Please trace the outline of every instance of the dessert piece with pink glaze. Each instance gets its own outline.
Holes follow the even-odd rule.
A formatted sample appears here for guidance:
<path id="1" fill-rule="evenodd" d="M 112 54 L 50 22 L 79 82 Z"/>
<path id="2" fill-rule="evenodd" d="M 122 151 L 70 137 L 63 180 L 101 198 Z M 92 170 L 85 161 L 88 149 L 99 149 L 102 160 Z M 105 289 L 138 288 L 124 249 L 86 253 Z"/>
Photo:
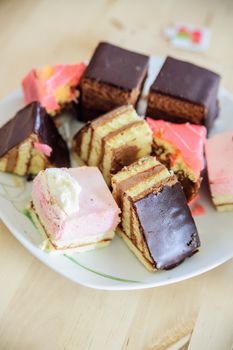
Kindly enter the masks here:
<path id="1" fill-rule="evenodd" d="M 224 132 L 216 135 L 207 140 L 206 143 L 205 149 L 207 165 L 208 176 L 211 194 L 213 202 L 215 205 L 217 210 L 221 212 L 226 211 L 233 211 L 233 130 L 228 132 Z"/>
<path id="2" fill-rule="evenodd" d="M 24 95 L 25 104 L 35 101 L 39 101 L 41 104 L 51 116 L 55 116 L 61 112 L 65 108 L 70 108 L 73 104 L 78 102 L 79 94 L 77 87 L 84 72 L 86 67 L 84 63 L 68 65 L 58 65 L 50 66 L 50 65 L 37 69 L 31 69 L 22 82 L 22 87 Z"/>
<path id="3" fill-rule="evenodd" d="M 206 138 L 206 128 L 203 126 L 191 124 L 190 123 L 178 124 L 167 122 L 163 120 L 155 120 L 147 117 L 147 121 L 153 132 L 153 150 L 158 160 L 164 164 L 177 175 L 179 181 L 180 181 L 186 196 L 187 201 L 191 201 L 197 194 L 202 180 L 201 173 L 204 168 L 204 145 Z"/>
<path id="4" fill-rule="evenodd" d="M 51 252 L 84 251 L 108 245 L 114 235 L 114 231 L 120 220 L 119 217 L 120 211 L 98 168 L 85 166 L 76 168 L 51 168 L 40 172 L 34 180 L 32 187 L 32 200 L 30 206 L 30 212 L 33 220 L 45 239 L 44 249 Z"/>

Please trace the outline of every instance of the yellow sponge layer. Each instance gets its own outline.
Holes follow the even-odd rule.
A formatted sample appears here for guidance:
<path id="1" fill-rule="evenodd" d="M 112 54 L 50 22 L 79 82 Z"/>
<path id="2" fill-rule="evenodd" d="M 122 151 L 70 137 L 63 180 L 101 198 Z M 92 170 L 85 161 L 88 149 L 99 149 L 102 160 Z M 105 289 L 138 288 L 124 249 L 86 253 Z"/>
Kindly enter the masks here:
<path id="1" fill-rule="evenodd" d="M 117 231 L 129 247 L 150 272 L 155 270 L 155 263 L 152 258 L 146 242 L 134 207 L 134 202 L 148 195 L 149 193 L 158 191 L 164 184 L 173 184 L 177 182 L 176 177 L 170 173 L 166 167 L 156 160 L 156 158 L 151 156 L 147 156 L 132 164 L 124 168 L 118 173 L 112 177 L 113 196 L 122 210 L 122 219 L 121 224 Z"/>
<path id="2" fill-rule="evenodd" d="M 88 165 L 93 166 L 98 166 L 102 173 L 108 185 L 110 185 L 111 179 L 111 175 L 114 174 L 121 169 L 124 165 L 128 165 L 146 155 L 150 154 L 152 150 L 152 131 L 146 122 L 138 116 L 134 108 L 130 105 L 126 105 L 118 108 L 89 123 L 79 132 L 75 136 L 73 142 L 73 150 L 79 157 L 83 161 Z"/>

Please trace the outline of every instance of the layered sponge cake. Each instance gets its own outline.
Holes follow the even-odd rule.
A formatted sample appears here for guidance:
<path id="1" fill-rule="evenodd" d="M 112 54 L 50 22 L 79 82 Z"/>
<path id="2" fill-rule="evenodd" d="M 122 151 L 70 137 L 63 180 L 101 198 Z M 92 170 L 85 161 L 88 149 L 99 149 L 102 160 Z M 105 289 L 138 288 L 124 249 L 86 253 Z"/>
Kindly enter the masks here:
<path id="1" fill-rule="evenodd" d="M 191 201 L 197 194 L 202 180 L 202 172 L 204 168 L 204 146 L 206 138 L 206 129 L 204 126 L 191 124 L 190 123 L 178 124 L 167 122 L 163 120 L 154 120 L 148 117 L 147 121 L 153 132 L 153 151 L 158 160 L 160 161 L 175 173 L 181 183 L 187 199 L 187 201 Z"/>
<path id="2" fill-rule="evenodd" d="M 98 168 L 94 167 L 81 167 L 77 168 L 63 169 L 52 168 L 41 171 L 33 181 L 32 192 L 32 200 L 30 206 L 30 212 L 34 222 L 39 229 L 44 239 L 44 243 L 43 248 L 51 252 L 61 253 L 67 251 L 76 251 L 80 252 L 108 245 L 114 236 L 114 230 L 119 222 L 119 215 L 120 211 L 109 190 Z"/>
<path id="3" fill-rule="evenodd" d="M 28 175 L 32 176 L 36 175 L 39 171 L 51 166 L 62 167 L 70 167 L 70 161 L 68 148 L 65 142 L 59 133 L 53 121 L 48 115 L 43 107 L 38 102 L 33 102 L 22 109 L 9 121 L 0 129 L 0 171 L 7 172 L 23 176 Z"/>
<path id="4" fill-rule="evenodd" d="M 108 185 L 110 184 L 111 175 L 117 173 L 122 167 L 130 164 L 144 156 L 149 155 L 152 149 L 152 132 L 145 120 L 144 120 L 138 116 L 134 108 L 130 105 L 126 105 L 118 108 L 87 124 L 74 136 L 73 145 L 73 150 L 79 161 L 80 162 L 92 166 L 97 166 L 101 171 Z"/>
<path id="5" fill-rule="evenodd" d="M 154 271 L 158 269 L 170 269 L 181 263 L 185 258 L 192 255 L 200 247 L 200 242 L 197 230 L 189 209 L 183 190 L 175 175 L 171 174 L 166 167 L 157 161 L 155 157 L 150 156 L 143 158 L 129 166 L 125 167 L 119 172 L 112 177 L 112 181 L 113 195 L 122 211 L 122 220 L 117 229 L 118 234 L 121 236 L 128 246 L 149 271 Z"/>

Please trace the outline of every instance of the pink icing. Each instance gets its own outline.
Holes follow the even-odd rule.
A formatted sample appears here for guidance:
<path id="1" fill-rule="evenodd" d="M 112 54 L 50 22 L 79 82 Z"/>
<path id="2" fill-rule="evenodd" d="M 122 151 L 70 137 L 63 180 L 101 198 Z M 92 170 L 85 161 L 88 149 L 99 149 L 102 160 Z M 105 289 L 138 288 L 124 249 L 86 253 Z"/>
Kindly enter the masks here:
<path id="1" fill-rule="evenodd" d="M 195 216 L 200 216 L 205 214 L 205 210 L 203 206 L 199 204 L 196 204 L 191 210 L 192 215 Z"/>
<path id="2" fill-rule="evenodd" d="M 212 195 L 233 195 L 233 131 L 229 131 L 218 134 L 211 138 L 206 141 L 205 151 L 206 155 L 208 175 Z"/>
<path id="3" fill-rule="evenodd" d="M 69 65 L 57 65 L 53 66 L 54 72 L 52 76 L 46 80 L 38 79 L 37 73 L 37 69 L 32 69 L 22 81 L 22 86 L 24 95 L 25 103 L 27 104 L 34 101 L 38 101 L 49 111 L 55 111 L 59 109 L 59 105 L 56 100 L 54 95 L 54 91 L 58 88 L 63 86 L 67 84 L 71 87 L 76 87 L 78 84 L 83 74 L 86 66 L 83 62 L 79 64 Z M 67 102 L 71 101 L 75 98 L 71 97 Z"/>
<path id="4" fill-rule="evenodd" d="M 189 167 L 199 176 L 200 172 L 204 167 L 204 161 L 203 150 L 206 137 L 206 129 L 204 126 L 196 125 L 188 123 L 182 124 L 177 124 L 171 123 L 161 120 L 154 120 L 150 118 L 147 118 L 147 121 L 153 132 L 155 137 L 163 139 L 173 144 L 178 151 L 182 154 L 183 158 Z"/>
<path id="5" fill-rule="evenodd" d="M 46 156 L 50 157 L 51 153 L 52 153 L 52 149 L 49 145 L 40 143 L 34 142 L 34 148 L 38 150 L 40 152 L 46 155 Z"/>
<path id="6" fill-rule="evenodd" d="M 120 211 L 109 190 L 98 168 L 92 167 L 78 167 L 80 168 L 62 169 L 69 173 L 78 183 L 82 189 L 80 193 L 79 203 L 80 207 L 78 212 L 69 216 L 65 215 L 62 219 L 51 204 L 52 199 L 49 192 L 43 187 L 42 180 L 42 173 L 39 173 L 33 182 L 32 191 L 32 199 L 40 218 L 50 232 L 52 232 L 55 238 L 56 242 L 60 242 L 67 244 L 78 241 L 85 242 L 86 237 L 94 239 L 96 236 L 104 234 L 111 230 L 115 229 L 120 220 L 119 215 Z"/>

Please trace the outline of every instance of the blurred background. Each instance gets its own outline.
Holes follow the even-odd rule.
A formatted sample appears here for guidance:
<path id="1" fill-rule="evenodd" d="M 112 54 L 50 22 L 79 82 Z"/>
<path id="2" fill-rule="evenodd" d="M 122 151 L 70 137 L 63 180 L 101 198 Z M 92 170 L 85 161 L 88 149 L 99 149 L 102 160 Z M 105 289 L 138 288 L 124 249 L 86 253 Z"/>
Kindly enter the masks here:
<path id="1" fill-rule="evenodd" d="M 21 79 L 30 68 L 50 63 L 72 63 L 88 59 L 97 44 L 101 40 L 106 40 L 127 48 L 153 55 L 165 56 L 169 54 L 181 58 L 189 60 L 209 68 L 223 75 L 223 85 L 233 91 L 233 58 L 232 44 L 233 32 L 233 0 L 197 0 L 193 1 L 181 0 L 92 0 L 62 0 L 0 0 L 0 41 L 1 45 L 0 66 L 0 74 L 1 80 L 0 97 L 4 96 L 19 85 Z M 210 40 L 208 49 L 201 53 L 172 47 L 164 32 L 168 27 L 177 23 L 190 24 L 198 27 L 203 26 L 210 30 Z"/>

